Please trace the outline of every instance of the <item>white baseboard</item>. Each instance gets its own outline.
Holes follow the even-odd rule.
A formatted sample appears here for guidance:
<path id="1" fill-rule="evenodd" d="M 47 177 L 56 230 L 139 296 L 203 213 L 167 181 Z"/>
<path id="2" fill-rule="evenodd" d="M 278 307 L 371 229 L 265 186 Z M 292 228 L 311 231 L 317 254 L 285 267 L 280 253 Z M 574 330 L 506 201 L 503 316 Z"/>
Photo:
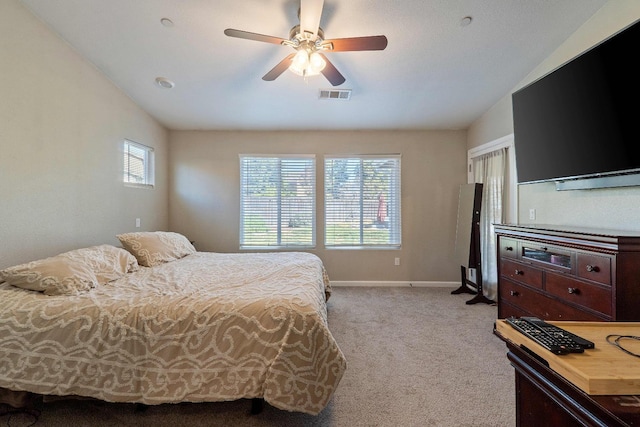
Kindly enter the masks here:
<path id="1" fill-rule="evenodd" d="M 460 282 L 429 281 L 331 281 L 330 283 L 332 287 L 437 287 L 456 288 L 460 286 Z"/>

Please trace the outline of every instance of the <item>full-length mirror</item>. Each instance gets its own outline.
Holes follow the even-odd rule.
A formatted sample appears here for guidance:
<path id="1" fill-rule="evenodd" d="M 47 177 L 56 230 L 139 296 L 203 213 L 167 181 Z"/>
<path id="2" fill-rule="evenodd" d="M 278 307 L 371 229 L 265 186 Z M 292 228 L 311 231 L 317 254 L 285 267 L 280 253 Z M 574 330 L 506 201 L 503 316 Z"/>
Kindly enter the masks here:
<path id="1" fill-rule="evenodd" d="M 472 255 L 471 247 L 471 243 L 475 195 L 475 189 L 477 184 L 464 184 L 460 186 L 458 205 L 457 222 L 455 249 L 455 257 L 458 264 L 465 267 L 475 268 L 475 265 L 471 264 L 470 255 Z"/>
<path id="2" fill-rule="evenodd" d="M 482 202 L 482 194 L 483 184 L 479 183 L 465 184 L 460 186 L 459 197 L 455 249 L 455 257 L 461 267 L 461 286 L 451 294 L 467 293 L 476 294 L 474 298 L 465 303 L 474 304 L 479 302 L 494 303 L 485 297 L 483 293 L 482 282 L 480 241 L 480 217 Z M 475 280 L 470 280 L 467 275 L 467 268 L 475 269 Z"/>

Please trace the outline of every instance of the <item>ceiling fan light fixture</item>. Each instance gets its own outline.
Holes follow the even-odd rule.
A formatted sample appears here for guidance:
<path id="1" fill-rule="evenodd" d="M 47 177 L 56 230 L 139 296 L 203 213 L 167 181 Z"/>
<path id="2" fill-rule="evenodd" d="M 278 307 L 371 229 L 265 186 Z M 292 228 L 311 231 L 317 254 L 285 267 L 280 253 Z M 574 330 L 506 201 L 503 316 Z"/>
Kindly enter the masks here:
<path id="1" fill-rule="evenodd" d="M 297 74 L 302 73 L 308 68 L 309 64 L 309 56 L 306 50 L 300 48 L 297 52 L 293 58 L 290 69 Z"/>
<path id="2" fill-rule="evenodd" d="M 323 58 L 321 54 L 317 52 L 313 52 L 309 57 L 309 67 L 315 70 L 317 70 L 318 73 L 322 71 L 325 67 L 326 66 L 326 62 Z"/>
<path id="3" fill-rule="evenodd" d="M 311 52 L 311 54 L 305 49 L 299 49 L 293 58 L 289 70 L 295 74 L 301 76 L 306 77 L 319 75 L 326 66 L 326 62 L 318 52 Z"/>

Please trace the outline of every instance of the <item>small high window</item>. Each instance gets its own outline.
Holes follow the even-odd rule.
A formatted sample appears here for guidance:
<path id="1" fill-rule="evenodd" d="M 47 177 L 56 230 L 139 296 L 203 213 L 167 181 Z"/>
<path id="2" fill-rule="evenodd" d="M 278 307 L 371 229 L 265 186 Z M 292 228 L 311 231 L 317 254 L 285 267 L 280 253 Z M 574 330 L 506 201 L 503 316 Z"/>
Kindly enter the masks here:
<path id="1" fill-rule="evenodd" d="M 128 140 L 124 140 L 124 175 L 123 179 L 125 184 L 135 186 L 148 187 L 152 188 L 154 185 L 154 160 L 153 156 L 154 152 L 153 148 Z"/>

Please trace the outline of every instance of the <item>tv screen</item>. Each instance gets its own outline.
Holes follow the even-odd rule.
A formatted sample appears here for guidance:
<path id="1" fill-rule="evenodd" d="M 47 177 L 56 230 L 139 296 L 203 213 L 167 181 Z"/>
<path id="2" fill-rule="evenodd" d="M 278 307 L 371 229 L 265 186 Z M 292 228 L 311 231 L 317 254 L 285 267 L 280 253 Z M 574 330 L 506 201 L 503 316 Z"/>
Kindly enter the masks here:
<path id="1" fill-rule="evenodd" d="M 518 183 L 526 183 L 598 176 L 612 174 L 628 173 L 640 168 L 640 73 L 635 65 L 640 47 L 640 23 L 636 23 L 582 54 L 550 73 L 513 94 L 514 140 Z"/>

